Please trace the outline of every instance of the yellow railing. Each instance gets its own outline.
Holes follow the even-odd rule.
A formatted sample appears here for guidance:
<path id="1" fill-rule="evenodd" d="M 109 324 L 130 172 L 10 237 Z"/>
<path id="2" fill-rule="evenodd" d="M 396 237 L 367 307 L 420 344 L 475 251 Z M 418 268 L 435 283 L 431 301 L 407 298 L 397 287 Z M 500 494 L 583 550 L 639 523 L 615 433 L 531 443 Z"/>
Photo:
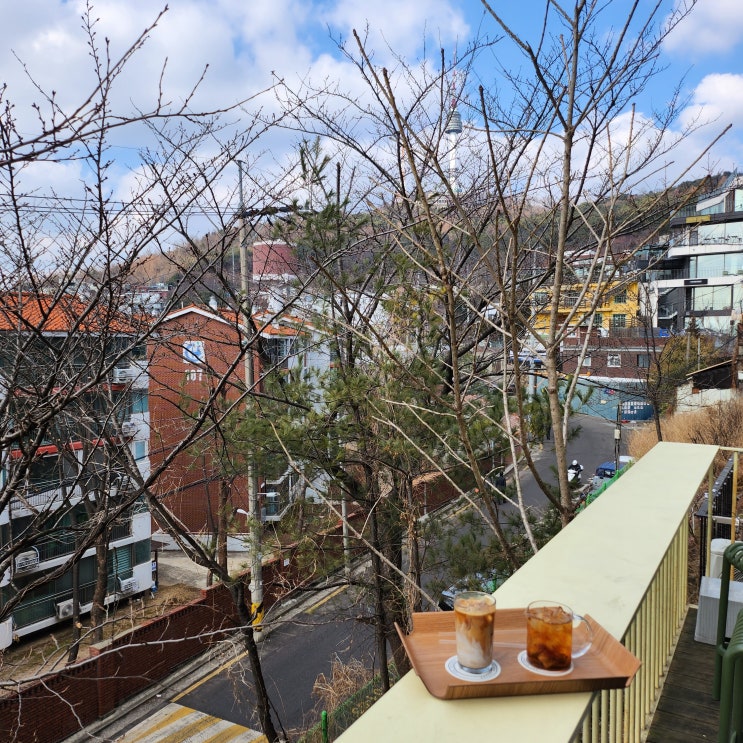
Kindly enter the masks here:
<path id="1" fill-rule="evenodd" d="M 678 530 L 663 561 L 622 642 L 642 663 L 633 683 L 626 689 L 601 691 L 595 697 L 579 733 L 573 740 L 583 743 L 602 743 L 612 741 L 631 743 L 641 740 L 648 723 L 686 613 L 686 586 L 688 566 L 688 535 L 685 522 Z"/>
<path id="2" fill-rule="evenodd" d="M 720 516 L 715 513 L 714 493 L 715 473 L 714 465 L 709 468 L 707 475 L 707 485 L 706 489 L 708 496 L 707 504 L 706 535 L 705 543 L 706 549 L 706 575 L 710 576 L 711 558 L 711 548 L 713 536 L 713 529 L 715 522 L 725 522 L 729 519 L 732 530 L 731 535 L 731 541 L 735 541 L 738 535 L 738 518 L 737 513 L 738 489 L 739 457 L 743 449 L 730 447 L 720 447 L 720 452 L 732 453 L 733 461 L 731 490 L 729 498 L 730 516 Z M 721 502 L 721 506 L 726 505 Z"/>
<path id="3" fill-rule="evenodd" d="M 430 695 L 413 671 L 407 674 L 396 685 L 338 739 L 345 743 L 383 740 L 387 743 L 496 737 L 499 741 L 539 741 L 543 743 L 639 743 L 649 723 L 687 611 L 688 531 L 692 507 L 719 450 L 714 446 L 662 443 L 649 452 L 495 592 L 498 608 L 520 608 L 537 598 L 559 600 L 594 619 L 641 660 L 642 666 L 631 684 L 623 689 L 592 693 L 553 694 L 441 701 Z"/>

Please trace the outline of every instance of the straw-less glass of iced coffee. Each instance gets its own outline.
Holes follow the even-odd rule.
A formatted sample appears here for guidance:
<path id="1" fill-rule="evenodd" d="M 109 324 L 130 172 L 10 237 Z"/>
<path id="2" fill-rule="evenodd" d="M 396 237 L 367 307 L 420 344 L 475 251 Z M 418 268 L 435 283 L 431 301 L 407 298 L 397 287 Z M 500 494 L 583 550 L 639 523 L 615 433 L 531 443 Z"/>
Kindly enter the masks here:
<path id="1" fill-rule="evenodd" d="M 485 673 L 490 669 L 493 656 L 493 634 L 495 611 L 495 598 L 490 594 L 474 591 L 467 591 L 455 594 L 454 607 L 457 661 L 464 670 L 471 673 Z"/>
<path id="2" fill-rule="evenodd" d="M 574 614 L 571 609 L 563 604 L 545 601 L 534 601 L 526 609 L 527 623 L 527 660 L 533 667 L 547 671 L 565 671 L 571 667 L 573 658 L 583 655 L 590 648 L 592 637 L 590 626 L 584 618 Z M 580 628 L 579 642 L 574 642 L 574 627 L 577 623 Z"/>

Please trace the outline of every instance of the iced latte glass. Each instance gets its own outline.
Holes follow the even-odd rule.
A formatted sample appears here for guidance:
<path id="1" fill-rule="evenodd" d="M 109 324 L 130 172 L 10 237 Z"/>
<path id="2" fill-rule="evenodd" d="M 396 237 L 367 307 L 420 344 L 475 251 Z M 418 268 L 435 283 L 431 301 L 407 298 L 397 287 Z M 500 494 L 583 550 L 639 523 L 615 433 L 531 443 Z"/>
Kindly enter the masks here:
<path id="1" fill-rule="evenodd" d="M 587 652 L 591 645 L 592 633 L 590 626 L 584 618 L 573 613 L 571 609 L 563 604 L 546 601 L 534 601 L 526 609 L 527 623 L 527 660 L 534 668 L 552 672 L 565 671 L 571 668 L 573 658 L 579 657 Z"/>
<path id="2" fill-rule="evenodd" d="M 495 611 L 495 598 L 490 594 L 474 591 L 465 591 L 456 594 L 454 602 L 455 632 L 456 639 L 457 661 L 462 669 L 470 673 L 484 673 L 490 670 L 493 656 L 493 634 Z"/>

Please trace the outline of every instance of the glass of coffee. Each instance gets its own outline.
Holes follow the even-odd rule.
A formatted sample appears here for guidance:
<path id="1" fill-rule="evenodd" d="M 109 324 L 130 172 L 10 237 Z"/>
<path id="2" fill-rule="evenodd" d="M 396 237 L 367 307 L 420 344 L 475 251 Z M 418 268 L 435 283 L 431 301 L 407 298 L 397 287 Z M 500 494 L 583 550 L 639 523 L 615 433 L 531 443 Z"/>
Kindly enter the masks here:
<path id="1" fill-rule="evenodd" d="M 493 635 L 496 600 L 491 594 L 475 591 L 465 591 L 456 594 L 454 601 L 455 635 L 456 639 L 457 662 L 464 671 L 471 673 L 485 673 L 490 670 L 493 658 Z"/>
<path id="2" fill-rule="evenodd" d="M 526 651 L 528 663 L 536 669 L 553 672 L 566 671 L 571 668 L 572 660 L 585 654 L 590 648 L 592 641 L 592 631 L 590 625 L 584 618 L 576 614 L 566 605 L 548 601 L 536 601 L 529 604 L 526 611 L 527 623 L 527 646 Z"/>

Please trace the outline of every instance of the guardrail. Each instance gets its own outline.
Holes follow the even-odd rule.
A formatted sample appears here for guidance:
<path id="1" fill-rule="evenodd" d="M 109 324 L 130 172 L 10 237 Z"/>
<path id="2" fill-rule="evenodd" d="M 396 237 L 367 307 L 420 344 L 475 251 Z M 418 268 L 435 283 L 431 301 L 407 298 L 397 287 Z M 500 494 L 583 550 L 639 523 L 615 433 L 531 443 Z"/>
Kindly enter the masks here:
<path id="1" fill-rule="evenodd" d="M 543 743 L 639 743 L 649 725 L 687 609 L 689 515 L 699 489 L 704 484 L 719 448 L 714 446 L 662 443 L 649 452 L 499 588 L 495 594 L 498 608 L 520 608 L 537 598 L 561 601 L 594 619 L 641 660 L 641 668 L 628 688 L 590 693 L 556 694 L 461 700 L 439 700 L 431 696 L 413 671 L 407 674 L 338 739 L 344 743 L 381 739 L 391 743 L 414 740 L 466 739 L 492 733 L 502 740 L 539 741 Z"/>

